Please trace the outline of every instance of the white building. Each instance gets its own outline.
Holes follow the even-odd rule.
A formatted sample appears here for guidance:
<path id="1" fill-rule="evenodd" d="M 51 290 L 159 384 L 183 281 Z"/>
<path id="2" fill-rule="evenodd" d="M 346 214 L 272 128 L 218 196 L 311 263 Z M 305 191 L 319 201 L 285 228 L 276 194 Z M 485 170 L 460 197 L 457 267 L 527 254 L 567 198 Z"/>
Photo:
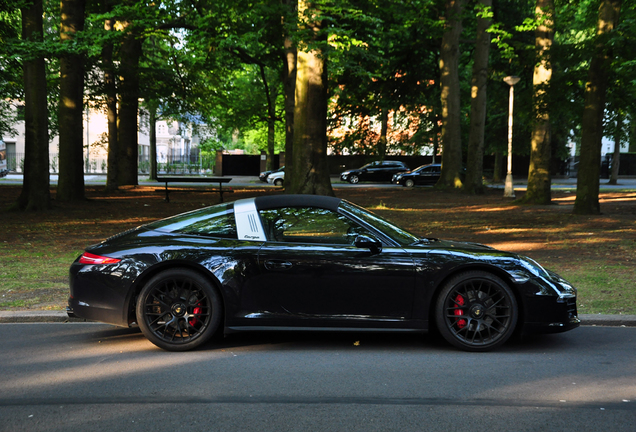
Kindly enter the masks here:
<path id="1" fill-rule="evenodd" d="M 173 121 L 160 120 L 156 122 L 157 151 L 157 163 L 195 162 L 199 153 L 198 146 L 202 140 L 212 135 L 209 129 L 203 125 L 199 125 L 196 129 L 189 125 Z M 86 110 L 84 114 L 84 137 L 83 141 L 85 162 L 85 171 L 93 173 L 107 173 L 107 135 L 108 127 L 106 114 L 97 110 Z M 24 134 L 24 121 L 19 121 L 13 126 L 17 133 L 14 137 L 6 135 L 1 137 L 6 145 L 7 164 L 10 171 L 22 172 L 25 149 Z M 147 171 L 150 152 L 150 141 L 147 116 L 141 116 L 139 123 L 138 142 L 140 171 Z M 52 136 L 49 145 L 49 163 L 51 172 L 58 172 L 59 140 L 58 136 Z"/>

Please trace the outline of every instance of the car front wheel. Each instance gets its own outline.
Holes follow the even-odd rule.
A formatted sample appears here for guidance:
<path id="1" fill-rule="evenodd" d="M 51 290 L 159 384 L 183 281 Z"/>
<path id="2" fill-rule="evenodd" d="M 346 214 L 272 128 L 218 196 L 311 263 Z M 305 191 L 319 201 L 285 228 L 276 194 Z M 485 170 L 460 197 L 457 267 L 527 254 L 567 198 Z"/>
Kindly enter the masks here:
<path id="1" fill-rule="evenodd" d="M 408 179 L 404 182 L 404 186 L 407 187 L 413 187 L 414 185 L 414 181 L 412 179 Z"/>
<path id="2" fill-rule="evenodd" d="M 278 186 L 282 186 L 283 184 L 283 180 L 281 179 L 276 179 L 274 182 L 275 185 Z"/>
<path id="3" fill-rule="evenodd" d="M 441 291 L 437 299 L 435 311 L 435 316 L 437 328 L 446 341 L 460 349 L 474 352 L 487 351 L 498 347 L 507 341 L 514 332 L 518 318 L 518 307 L 514 294 L 505 282 L 495 275 L 481 271 L 474 271 L 459 274 L 448 281 Z"/>
<path id="4" fill-rule="evenodd" d="M 359 177 L 356 175 L 352 175 L 349 177 L 349 181 L 351 184 L 355 184 L 359 183 Z"/>
<path id="5" fill-rule="evenodd" d="M 138 323 L 144 335 L 154 344 L 163 349 L 170 351 L 184 351 L 192 349 L 208 341 L 218 329 L 221 321 L 221 303 L 220 296 L 215 288 L 200 274 L 188 269 L 172 269 L 160 273 L 151 279 L 141 291 L 137 301 L 136 310 Z"/>

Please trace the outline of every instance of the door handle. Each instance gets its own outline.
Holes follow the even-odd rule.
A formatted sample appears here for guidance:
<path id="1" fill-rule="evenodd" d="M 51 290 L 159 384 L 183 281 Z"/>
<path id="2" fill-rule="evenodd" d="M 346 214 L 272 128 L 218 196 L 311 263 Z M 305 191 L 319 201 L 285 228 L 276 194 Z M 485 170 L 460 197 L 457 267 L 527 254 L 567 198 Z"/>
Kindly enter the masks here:
<path id="1" fill-rule="evenodd" d="M 290 268 L 294 265 L 291 262 L 278 260 L 267 260 L 264 264 L 265 268 L 269 270 L 285 270 Z"/>

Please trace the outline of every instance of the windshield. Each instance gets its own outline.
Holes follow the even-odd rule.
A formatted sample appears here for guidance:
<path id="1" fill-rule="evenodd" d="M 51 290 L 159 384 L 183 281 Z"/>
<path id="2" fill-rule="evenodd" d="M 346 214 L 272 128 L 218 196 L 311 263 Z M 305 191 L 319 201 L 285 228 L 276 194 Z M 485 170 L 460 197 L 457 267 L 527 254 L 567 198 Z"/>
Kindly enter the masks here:
<path id="1" fill-rule="evenodd" d="M 382 218 L 354 204 L 343 200 L 340 204 L 340 207 L 344 210 L 360 219 L 364 222 L 372 226 L 400 244 L 402 246 L 409 245 L 419 240 L 420 238 Z"/>

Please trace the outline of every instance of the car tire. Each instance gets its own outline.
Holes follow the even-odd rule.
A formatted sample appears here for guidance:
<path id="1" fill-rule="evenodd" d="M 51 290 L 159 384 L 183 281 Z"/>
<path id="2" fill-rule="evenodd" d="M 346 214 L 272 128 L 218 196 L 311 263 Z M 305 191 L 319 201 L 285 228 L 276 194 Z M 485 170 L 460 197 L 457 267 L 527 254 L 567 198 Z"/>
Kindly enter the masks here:
<path id="1" fill-rule="evenodd" d="M 404 186 L 407 187 L 414 187 L 415 184 L 413 180 L 412 179 L 408 179 L 404 181 Z"/>
<path id="2" fill-rule="evenodd" d="M 435 321 L 436 327 L 444 339 L 454 346 L 465 351 L 478 352 L 488 351 L 500 346 L 508 340 L 514 332 L 517 324 L 519 312 L 515 295 L 507 284 L 500 278 L 490 273 L 482 271 L 472 271 L 459 274 L 453 277 L 444 285 L 437 298 L 435 309 Z"/>
<path id="3" fill-rule="evenodd" d="M 187 351 L 199 346 L 209 340 L 217 331 L 221 322 L 222 309 L 220 296 L 215 287 L 202 275 L 192 270 L 179 268 L 164 271 L 153 277 L 144 287 L 139 294 L 136 306 L 137 320 L 140 328 L 149 341 L 161 348 L 170 351 Z"/>
<path id="4" fill-rule="evenodd" d="M 349 180 L 350 184 L 355 184 L 359 183 L 359 177 L 356 175 L 350 175 Z"/>
<path id="5" fill-rule="evenodd" d="M 283 186 L 283 180 L 279 178 L 274 180 L 274 185 L 279 186 Z"/>

